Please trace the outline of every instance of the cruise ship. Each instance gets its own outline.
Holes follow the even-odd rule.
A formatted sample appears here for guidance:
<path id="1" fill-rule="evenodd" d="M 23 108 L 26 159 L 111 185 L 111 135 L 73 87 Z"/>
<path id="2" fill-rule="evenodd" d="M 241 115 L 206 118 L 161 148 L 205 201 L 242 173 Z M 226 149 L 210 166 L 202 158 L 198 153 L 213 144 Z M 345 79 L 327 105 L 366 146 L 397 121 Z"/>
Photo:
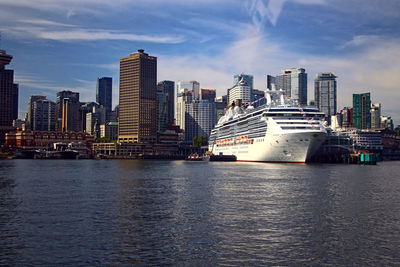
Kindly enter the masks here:
<path id="1" fill-rule="evenodd" d="M 236 155 L 237 161 L 248 162 L 293 163 L 306 163 L 317 150 L 324 141 L 327 133 L 324 123 L 325 114 L 321 112 L 315 107 L 302 107 L 295 102 L 289 99 L 285 99 L 282 91 L 273 91 L 267 90 L 265 97 L 267 103 L 256 108 L 250 104 L 246 106 L 234 105 L 229 108 L 211 132 L 209 140 L 209 151 L 215 155 Z"/>

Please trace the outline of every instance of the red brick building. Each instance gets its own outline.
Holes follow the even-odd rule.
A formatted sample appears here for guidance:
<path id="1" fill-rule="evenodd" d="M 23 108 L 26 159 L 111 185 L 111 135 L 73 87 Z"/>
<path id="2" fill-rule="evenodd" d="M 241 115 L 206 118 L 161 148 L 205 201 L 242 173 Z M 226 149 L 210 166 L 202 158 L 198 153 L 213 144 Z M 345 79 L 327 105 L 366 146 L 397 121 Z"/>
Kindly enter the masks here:
<path id="1" fill-rule="evenodd" d="M 94 137 L 86 133 L 82 132 L 66 132 L 44 131 L 17 131 L 6 134 L 5 147 L 15 150 L 16 149 L 43 149 L 48 148 L 51 144 L 60 142 L 63 143 L 69 143 L 84 144 L 87 148 L 91 149 L 92 144 L 94 141 Z"/>

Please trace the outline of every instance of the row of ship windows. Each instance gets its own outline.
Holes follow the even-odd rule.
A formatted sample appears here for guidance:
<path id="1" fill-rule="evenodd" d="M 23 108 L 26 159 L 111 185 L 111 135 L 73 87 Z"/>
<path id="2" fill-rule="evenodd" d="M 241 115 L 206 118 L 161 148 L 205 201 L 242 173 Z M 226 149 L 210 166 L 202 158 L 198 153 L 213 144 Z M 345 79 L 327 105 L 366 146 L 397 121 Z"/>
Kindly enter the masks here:
<path id="1" fill-rule="evenodd" d="M 305 129 L 320 130 L 320 127 L 304 126 L 288 126 L 286 127 L 284 126 L 280 127 L 284 130 L 299 129 Z"/>
<path id="2" fill-rule="evenodd" d="M 318 125 L 319 123 L 320 122 L 315 122 L 307 121 L 309 122 L 304 122 L 300 121 L 302 122 L 277 122 L 277 124 L 314 124 Z"/>
<path id="3" fill-rule="evenodd" d="M 263 133 L 256 133 L 249 135 L 248 136 L 249 139 L 251 139 L 263 137 L 265 136 L 265 132 Z M 218 136 L 217 139 L 227 139 L 232 138 L 231 136 Z M 210 138 L 210 140 L 214 140 L 217 138 L 212 137 L 214 138 Z M 241 136 L 238 136 L 234 137 L 233 138 L 235 138 L 240 137 Z"/>
<path id="4" fill-rule="evenodd" d="M 228 131 L 232 129 L 245 129 L 249 128 L 250 129 L 262 127 L 267 125 L 266 124 L 264 121 L 260 121 L 258 122 L 250 125 L 250 126 L 246 124 L 243 125 L 227 126 L 224 127 L 218 130 L 222 131 Z"/>

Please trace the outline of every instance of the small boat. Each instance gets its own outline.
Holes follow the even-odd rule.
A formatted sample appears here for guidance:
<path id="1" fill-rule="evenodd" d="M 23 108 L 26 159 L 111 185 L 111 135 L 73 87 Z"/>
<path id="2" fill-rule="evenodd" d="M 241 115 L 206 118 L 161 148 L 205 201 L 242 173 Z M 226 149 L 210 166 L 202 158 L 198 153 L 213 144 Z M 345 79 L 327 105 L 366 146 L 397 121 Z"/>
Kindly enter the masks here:
<path id="1" fill-rule="evenodd" d="M 186 160 L 191 161 L 202 161 L 203 159 L 203 157 L 198 155 L 197 153 L 193 153 L 195 154 L 190 154 L 187 158 Z"/>

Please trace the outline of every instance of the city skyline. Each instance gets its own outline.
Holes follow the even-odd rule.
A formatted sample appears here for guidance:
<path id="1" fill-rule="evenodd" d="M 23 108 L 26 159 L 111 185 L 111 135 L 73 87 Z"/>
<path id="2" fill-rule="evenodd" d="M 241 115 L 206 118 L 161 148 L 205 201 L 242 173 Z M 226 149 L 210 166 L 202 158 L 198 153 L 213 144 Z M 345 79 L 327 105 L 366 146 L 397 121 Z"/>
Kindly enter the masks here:
<path id="1" fill-rule="evenodd" d="M 34 3 L 6 0 L 1 3 L 0 20 L 2 35 L 1 48 L 15 57 L 9 68 L 15 70 L 15 82 L 20 84 L 19 118 L 23 118 L 26 112 L 27 103 L 30 95 L 47 95 L 54 102 L 57 91 L 68 90 L 80 92 L 82 101 L 94 101 L 97 77 L 113 77 L 113 108 L 117 103 L 119 87 L 118 62 L 120 58 L 141 48 L 160 59 L 157 81 L 166 80 L 197 80 L 206 88 L 217 88 L 217 96 L 223 95 L 231 85 L 232 75 L 243 72 L 254 76 L 254 89 L 266 90 L 266 74 L 277 75 L 283 69 L 294 67 L 305 68 L 310 78 L 319 72 L 333 72 L 338 78 L 338 107 L 351 106 L 353 93 L 370 92 L 374 102 L 382 104 L 382 115 L 391 115 L 397 124 L 400 120 L 400 110 L 397 106 L 400 96 L 398 92 L 400 62 L 398 50 L 400 5 L 395 1 L 361 1 L 336 1 L 310 0 L 282 1 L 282 5 L 274 14 L 263 21 L 263 27 L 259 27 L 246 8 L 244 1 L 187 1 L 183 3 L 171 1 L 167 4 L 160 1 L 135 1 L 134 5 L 125 1 L 101 2 L 94 7 L 94 2 L 75 3 L 65 0 L 55 3 L 45 0 Z M 308 95 L 313 96 L 313 79 L 308 79 Z M 273 8 L 272 1 L 263 1 L 266 8 Z M 164 12 L 156 12 L 160 7 Z M 180 17 L 176 14 L 186 14 Z"/>

